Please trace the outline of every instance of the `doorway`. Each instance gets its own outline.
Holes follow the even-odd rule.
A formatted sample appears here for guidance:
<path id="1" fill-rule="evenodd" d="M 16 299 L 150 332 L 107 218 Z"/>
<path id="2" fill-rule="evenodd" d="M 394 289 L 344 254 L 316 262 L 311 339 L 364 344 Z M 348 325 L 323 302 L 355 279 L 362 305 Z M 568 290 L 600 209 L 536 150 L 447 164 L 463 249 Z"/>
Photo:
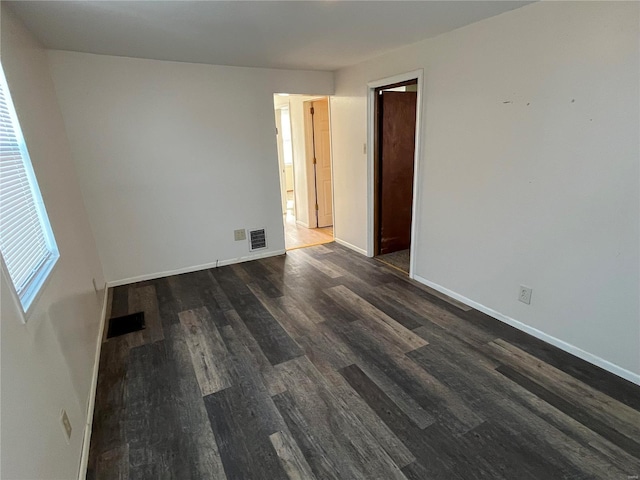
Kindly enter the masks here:
<path id="1" fill-rule="evenodd" d="M 373 236 L 373 256 L 378 260 L 409 275 L 412 269 L 412 249 L 415 196 L 415 168 L 417 157 L 416 141 L 418 104 L 418 77 L 414 77 L 372 87 L 373 101 Z"/>
<path id="2" fill-rule="evenodd" d="M 333 241 L 333 197 L 329 102 L 328 97 L 319 97 L 299 95 L 275 94 L 274 101 L 276 130 L 285 240 L 285 246 L 288 250 L 326 243 Z"/>

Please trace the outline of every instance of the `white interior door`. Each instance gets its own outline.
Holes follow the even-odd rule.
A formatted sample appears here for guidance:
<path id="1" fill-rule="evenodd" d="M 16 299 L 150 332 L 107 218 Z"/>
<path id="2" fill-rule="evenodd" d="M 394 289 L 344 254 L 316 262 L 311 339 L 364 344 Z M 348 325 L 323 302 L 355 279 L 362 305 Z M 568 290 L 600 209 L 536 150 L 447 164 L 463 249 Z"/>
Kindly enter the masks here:
<path id="1" fill-rule="evenodd" d="M 333 225 L 332 192 L 332 179 L 331 160 L 330 137 L 329 112 L 328 99 L 324 99 L 312 102 L 313 110 L 314 147 L 315 155 L 315 184 L 317 196 L 317 211 L 318 227 L 325 227 Z"/>

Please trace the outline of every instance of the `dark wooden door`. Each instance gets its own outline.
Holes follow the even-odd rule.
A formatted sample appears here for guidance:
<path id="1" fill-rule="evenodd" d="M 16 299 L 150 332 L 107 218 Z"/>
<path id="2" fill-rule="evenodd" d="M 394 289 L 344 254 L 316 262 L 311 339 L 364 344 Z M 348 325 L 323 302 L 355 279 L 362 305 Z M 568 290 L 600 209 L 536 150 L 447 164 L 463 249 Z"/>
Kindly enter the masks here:
<path id="1" fill-rule="evenodd" d="M 378 199 L 379 215 L 379 255 L 410 248 L 413 192 L 414 160 L 417 92 L 405 92 L 383 91 L 379 98 L 379 195 Z"/>

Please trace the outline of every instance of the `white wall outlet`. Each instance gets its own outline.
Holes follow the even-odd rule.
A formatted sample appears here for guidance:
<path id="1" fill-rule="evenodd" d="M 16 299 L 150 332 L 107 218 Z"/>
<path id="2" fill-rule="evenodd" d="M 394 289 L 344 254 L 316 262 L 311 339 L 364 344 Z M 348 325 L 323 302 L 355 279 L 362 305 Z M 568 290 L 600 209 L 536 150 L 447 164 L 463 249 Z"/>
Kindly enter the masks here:
<path id="1" fill-rule="evenodd" d="M 519 291 L 519 295 L 518 300 L 526 304 L 531 304 L 532 288 L 521 285 Z"/>
<path id="2" fill-rule="evenodd" d="M 246 240 L 246 230 L 244 229 L 237 229 L 239 230 L 234 230 L 234 239 L 235 241 L 239 241 Z"/>
<path id="3" fill-rule="evenodd" d="M 66 411 L 62 408 L 60 415 L 60 420 L 67 443 L 69 444 L 72 431 L 72 427 L 68 416 Z"/>

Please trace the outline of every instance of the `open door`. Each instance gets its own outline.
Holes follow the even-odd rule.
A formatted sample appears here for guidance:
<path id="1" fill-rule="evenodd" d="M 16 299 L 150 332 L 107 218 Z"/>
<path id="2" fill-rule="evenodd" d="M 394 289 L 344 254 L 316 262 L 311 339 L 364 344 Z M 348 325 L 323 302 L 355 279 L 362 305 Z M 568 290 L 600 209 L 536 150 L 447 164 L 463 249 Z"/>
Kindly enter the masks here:
<path id="1" fill-rule="evenodd" d="M 376 135 L 375 180 L 376 185 L 374 226 L 375 230 L 374 245 L 375 255 L 387 256 L 379 259 L 385 260 L 404 271 L 409 272 L 411 239 L 414 172 L 416 119 L 417 103 L 416 80 L 400 85 L 382 87 L 376 90 Z"/>
<path id="2" fill-rule="evenodd" d="M 330 136 L 329 111 L 328 98 L 305 102 L 305 109 L 307 121 L 307 152 L 310 162 L 315 200 L 316 226 L 320 228 L 333 225 L 332 182 Z"/>

